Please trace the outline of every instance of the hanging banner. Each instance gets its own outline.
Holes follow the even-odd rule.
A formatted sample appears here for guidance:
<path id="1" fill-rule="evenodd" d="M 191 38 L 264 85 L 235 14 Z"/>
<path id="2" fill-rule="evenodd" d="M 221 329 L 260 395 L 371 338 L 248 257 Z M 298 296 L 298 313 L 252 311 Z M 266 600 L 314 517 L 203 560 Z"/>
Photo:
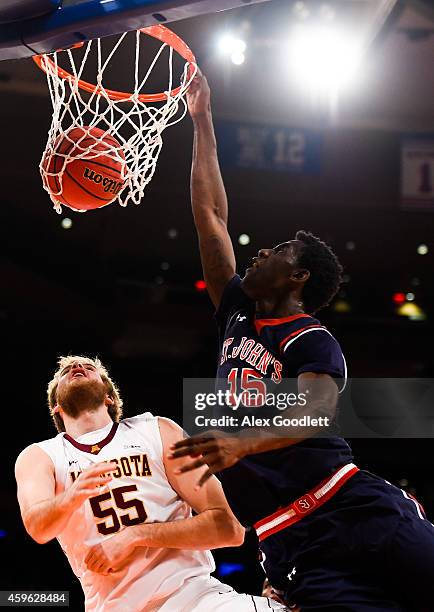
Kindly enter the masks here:
<path id="1" fill-rule="evenodd" d="M 260 125 L 251 123 L 241 123 L 221 121 L 217 121 L 216 125 L 219 153 L 219 159 L 222 166 L 264 170 L 311 175 L 320 173 L 322 140 L 321 134 L 312 130 Z"/>
<path id="2" fill-rule="evenodd" d="M 401 197 L 402 207 L 407 210 L 415 210 L 434 209 L 434 135 L 406 135 L 401 142 Z"/>

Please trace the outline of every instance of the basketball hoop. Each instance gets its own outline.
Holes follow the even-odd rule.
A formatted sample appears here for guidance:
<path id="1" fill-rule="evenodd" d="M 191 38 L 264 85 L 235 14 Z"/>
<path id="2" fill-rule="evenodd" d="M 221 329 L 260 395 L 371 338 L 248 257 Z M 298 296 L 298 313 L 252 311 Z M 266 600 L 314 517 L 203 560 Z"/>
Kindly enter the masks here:
<path id="1" fill-rule="evenodd" d="M 114 144 L 104 151 L 104 155 L 111 156 L 114 160 L 125 159 L 125 184 L 116 199 L 124 207 L 130 202 L 139 204 L 144 194 L 144 189 L 153 177 L 162 145 L 162 132 L 168 127 L 181 121 L 187 112 L 185 94 L 197 71 L 195 56 L 183 40 L 161 24 L 135 31 L 134 71 L 132 75 L 133 84 L 131 93 L 110 89 L 104 85 L 105 72 L 129 33 L 124 33 L 118 39 L 105 59 L 101 39 L 77 44 L 83 51 L 83 58 L 74 57 L 74 49 L 60 50 L 51 55 L 40 55 L 33 58 L 38 67 L 46 73 L 53 109 L 53 117 L 45 150 L 40 165 L 44 188 L 48 192 L 57 212 L 61 213 L 63 177 L 66 167 L 72 160 L 68 153 L 59 152 L 57 143 L 67 138 L 74 128 L 88 129 L 97 128 L 103 130 L 104 136 L 111 137 Z M 143 89 L 164 49 L 168 49 L 169 75 L 167 89 L 160 93 L 144 93 Z M 141 42 L 143 34 L 149 36 L 162 43 L 144 76 L 140 76 Z M 92 159 L 101 154 L 101 149 L 86 146 L 83 138 L 83 147 L 73 147 L 74 159 Z M 175 84 L 173 60 L 175 50 L 185 61 L 179 85 Z M 92 53 L 96 68 L 95 83 L 88 82 L 82 75 Z M 67 70 L 59 64 L 60 53 L 66 54 L 71 70 Z M 59 190 L 52 190 L 53 178 Z M 51 160 L 56 156 L 55 173 Z M 59 156 L 63 163 L 57 164 Z"/>

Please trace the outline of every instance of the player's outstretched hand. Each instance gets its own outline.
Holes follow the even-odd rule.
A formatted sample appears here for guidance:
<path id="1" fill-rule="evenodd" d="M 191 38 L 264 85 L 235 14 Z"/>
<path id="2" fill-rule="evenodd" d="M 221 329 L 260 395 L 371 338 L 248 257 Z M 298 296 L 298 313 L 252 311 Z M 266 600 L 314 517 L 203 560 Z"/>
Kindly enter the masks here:
<path id="1" fill-rule="evenodd" d="M 99 462 L 82 471 L 73 484 L 65 493 L 65 499 L 66 503 L 71 505 L 74 509 L 80 507 L 82 503 L 92 496 L 101 493 L 101 487 L 108 484 L 113 478 L 112 473 L 118 468 L 115 462 Z"/>
<path id="2" fill-rule="evenodd" d="M 99 573 L 105 575 L 118 570 L 125 564 L 134 549 L 133 541 L 129 536 L 128 530 L 123 530 L 100 543 L 97 544 L 90 548 L 84 560 L 87 568 L 93 572 Z"/>
<path id="3" fill-rule="evenodd" d="M 168 456 L 169 459 L 175 459 L 181 457 L 189 456 L 193 458 L 200 457 L 176 470 L 177 473 L 183 473 L 191 471 L 204 465 L 208 465 L 208 470 L 204 473 L 198 482 L 197 487 L 202 486 L 211 476 L 217 472 L 230 467 L 235 464 L 248 453 L 249 443 L 248 439 L 216 430 L 218 431 L 211 431 L 179 441 L 170 447 L 171 452 Z"/>
<path id="4" fill-rule="evenodd" d="M 282 604 L 285 605 L 285 603 L 278 593 L 274 590 L 269 581 L 267 577 L 264 581 L 261 595 L 263 596 L 261 597 L 267 597 L 267 598 Z M 294 612 L 300 612 L 298 608 L 294 608 Z"/>
<path id="5" fill-rule="evenodd" d="M 193 120 L 210 112 L 210 89 L 206 77 L 198 70 L 186 94 L 188 109 Z"/>

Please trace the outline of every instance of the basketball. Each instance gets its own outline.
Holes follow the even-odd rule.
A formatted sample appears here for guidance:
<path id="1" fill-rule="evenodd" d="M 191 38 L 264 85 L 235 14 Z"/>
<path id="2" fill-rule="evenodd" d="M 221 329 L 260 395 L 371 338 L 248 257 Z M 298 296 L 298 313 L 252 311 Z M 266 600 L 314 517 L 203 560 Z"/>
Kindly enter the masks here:
<path id="1" fill-rule="evenodd" d="M 109 204 L 115 200 L 125 184 L 125 158 L 119 142 L 100 128 L 84 126 L 71 129 L 55 142 L 53 150 L 48 152 L 42 163 L 43 170 L 47 173 L 44 180 L 47 188 L 53 198 L 72 209 L 81 211 L 100 208 Z"/>

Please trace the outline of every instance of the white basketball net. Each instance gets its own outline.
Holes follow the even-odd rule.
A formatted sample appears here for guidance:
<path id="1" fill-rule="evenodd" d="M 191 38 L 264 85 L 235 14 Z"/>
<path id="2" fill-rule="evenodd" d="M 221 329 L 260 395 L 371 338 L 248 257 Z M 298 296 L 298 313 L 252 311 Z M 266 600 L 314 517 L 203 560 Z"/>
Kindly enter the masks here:
<path id="1" fill-rule="evenodd" d="M 42 56 L 45 68 L 53 109 L 53 117 L 45 150 L 40 165 L 44 188 L 48 192 L 57 212 L 61 213 L 61 202 L 55 197 L 62 193 L 62 181 L 65 168 L 72 159 L 83 158 L 90 159 L 101 155 L 101 149 L 92 151 L 93 145 L 80 147 L 80 141 L 74 148 L 74 157 L 56 152 L 56 145 L 74 128 L 92 127 L 99 128 L 119 142 L 125 159 L 125 184 L 116 199 L 124 207 L 130 202 L 139 204 L 144 194 L 145 187 L 152 179 L 163 143 L 162 134 L 165 129 L 181 121 L 187 112 L 185 94 L 197 70 L 197 66 L 193 65 L 194 70 L 188 71 L 189 63 L 185 64 L 180 83 L 174 83 L 173 64 L 173 47 L 163 42 L 144 76 L 139 76 L 141 47 L 140 42 L 142 34 L 139 29 L 136 34 L 133 81 L 135 90 L 127 100 L 113 100 L 109 96 L 103 82 L 105 72 L 128 33 L 122 34 L 108 56 L 103 59 L 103 51 L 100 38 L 86 43 L 80 67 L 76 65 L 73 49 L 50 54 L 53 65 L 46 61 L 47 56 Z M 144 88 L 155 65 L 166 47 L 169 51 L 169 77 L 165 101 L 150 104 L 139 100 L 139 94 L 146 93 Z M 95 83 L 98 87 L 97 92 L 89 93 L 80 89 L 79 83 L 91 51 L 97 55 L 97 73 Z M 62 78 L 58 73 L 60 53 L 67 54 L 69 65 L 67 69 L 73 78 Z M 49 162 L 54 154 L 63 158 L 62 168 L 55 172 L 48 172 Z M 118 161 L 122 158 L 118 147 L 113 145 L 104 150 L 104 154 Z M 53 192 L 51 179 L 48 190 L 48 176 L 56 177 L 55 185 L 60 185 L 59 192 Z M 173 94 L 173 89 L 180 84 L 179 92 Z"/>

